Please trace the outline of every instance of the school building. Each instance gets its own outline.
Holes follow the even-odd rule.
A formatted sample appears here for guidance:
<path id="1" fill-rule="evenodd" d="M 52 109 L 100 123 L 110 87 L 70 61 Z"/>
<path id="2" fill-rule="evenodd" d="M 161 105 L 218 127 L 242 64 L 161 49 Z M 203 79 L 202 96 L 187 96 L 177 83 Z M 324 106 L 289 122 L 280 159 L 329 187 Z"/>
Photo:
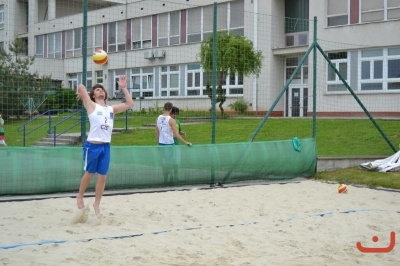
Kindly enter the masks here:
<path id="1" fill-rule="evenodd" d="M 222 84 L 227 99 L 225 107 L 243 97 L 249 105 L 249 111 L 264 113 L 270 108 L 314 40 L 314 18 L 317 18 L 315 38 L 354 92 L 370 111 L 377 115 L 399 118 L 400 86 L 400 0 L 177 0 L 160 1 L 156 0 L 88 0 L 87 26 L 87 88 L 96 83 L 104 84 L 110 97 L 118 99 L 120 94 L 117 84 L 118 77 L 123 74 L 128 76 L 130 92 L 136 99 L 134 111 L 171 101 L 182 109 L 197 110 L 209 110 L 210 100 L 205 90 L 206 84 L 211 79 L 201 68 L 199 54 L 201 42 L 213 33 L 214 2 L 218 2 L 217 15 L 217 26 L 219 30 L 244 36 L 252 41 L 255 49 L 262 51 L 264 58 L 260 76 L 240 76 L 236 73 L 227 74 Z M 84 20 L 82 0 L 0 0 L 0 48 L 6 51 L 15 38 L 22 38 L 28 46 L 27 55 L 36 57 L 31 70 L 61 81 L 63 86 L 73 89 L 82 81 L 83 27 Z M 317 90 L 317 114 L 328 116 L 356 116 L 360 111 L 360 107 L 327 62 L 319 55 L 316 61 L 317 77 L 313 77 L 313 53 L 311 53 L 274 109 L 274 116 L 297 117 L 311 116 L 313 89 Z M 103 49 L 109 54 L 109 62 L 104 65 L 95 65 L 90 58 L 95 49 Z"/>

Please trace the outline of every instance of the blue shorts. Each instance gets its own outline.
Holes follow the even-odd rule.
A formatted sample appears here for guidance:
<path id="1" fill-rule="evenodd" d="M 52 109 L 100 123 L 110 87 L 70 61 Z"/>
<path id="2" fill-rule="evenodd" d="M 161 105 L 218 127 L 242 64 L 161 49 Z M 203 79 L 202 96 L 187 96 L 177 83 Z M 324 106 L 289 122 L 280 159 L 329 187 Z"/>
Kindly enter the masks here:
<path id="1" fill-rule="evenodd" d="M 83 148 L 83 152 L 84 168 L 85 171 L 92 174 L 97 173 L 102 175 L 106 175 L 109 169 L 110 161 L 110 143 L 96 144 L 85 141 Z"/>

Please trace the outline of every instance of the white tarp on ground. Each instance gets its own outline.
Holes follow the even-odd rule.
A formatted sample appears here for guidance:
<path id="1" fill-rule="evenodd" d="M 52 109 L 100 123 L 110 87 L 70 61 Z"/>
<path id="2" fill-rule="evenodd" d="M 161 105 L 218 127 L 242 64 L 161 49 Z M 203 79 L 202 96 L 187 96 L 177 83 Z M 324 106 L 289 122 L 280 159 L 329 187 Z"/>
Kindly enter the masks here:
<path id="1" fill-rule="evenodd" d="M 384 159 L 377 160 L 370 162 L 360 164 L 361 167 L 365 169 L 382 172 L 389 172 L 400 171 L 400 151 L 398 151 L 398 152 L 389 157 L 388 157 Z"/>

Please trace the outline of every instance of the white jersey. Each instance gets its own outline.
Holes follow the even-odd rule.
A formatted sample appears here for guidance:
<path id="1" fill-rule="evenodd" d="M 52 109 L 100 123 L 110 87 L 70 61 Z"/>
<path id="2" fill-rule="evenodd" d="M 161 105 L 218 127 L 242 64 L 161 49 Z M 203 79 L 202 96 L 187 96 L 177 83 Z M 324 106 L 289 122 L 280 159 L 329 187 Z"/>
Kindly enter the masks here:
<path id="1" fill-rule="evenodd" d="M 111 138 L 113 127 L 114 115 L 112 106 L 102 106 L 96 103 L 95 109 L 89 116 L 90 126 L 90 130 L 88 136 L 87 141 L 93 141 L 107 143 L 111 143 Z"/>
<path id="2" fill-rule="evenodd" d="M 169 124 L 169 120 L 172 118 L 169 116 L 160 115 L 157 119 L 157 125 L 159 132 L 159 137 L 158 142 L 161 144 L 165 144 L 169 145 L 174 144 L 173 136 L 173 132 L 171 127 Z"/>

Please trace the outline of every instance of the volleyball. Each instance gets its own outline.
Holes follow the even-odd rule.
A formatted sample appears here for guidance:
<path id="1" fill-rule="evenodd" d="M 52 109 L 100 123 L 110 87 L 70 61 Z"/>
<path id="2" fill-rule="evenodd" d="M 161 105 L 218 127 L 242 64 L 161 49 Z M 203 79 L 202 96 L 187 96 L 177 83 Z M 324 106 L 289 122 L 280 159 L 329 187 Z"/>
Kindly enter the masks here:
<path id="1" fill-rule="evenodd" d="M 340 194 L 344 193 L 347 193 L 348 191 L 348 189 L 346 185 L 344 184 L 340 184 L 338 187 L 338 193 L 342 193 Z"/>
<path id="2" fill-rule="evenodd" d="M 103 64 L 107 63 L 108 59 L 108 55 L 107 54 L 104 50 L 98 49 L 97 48 L 93 56 L 92 57 L 94 63 L 99 65 L 103 65 Z"/>

